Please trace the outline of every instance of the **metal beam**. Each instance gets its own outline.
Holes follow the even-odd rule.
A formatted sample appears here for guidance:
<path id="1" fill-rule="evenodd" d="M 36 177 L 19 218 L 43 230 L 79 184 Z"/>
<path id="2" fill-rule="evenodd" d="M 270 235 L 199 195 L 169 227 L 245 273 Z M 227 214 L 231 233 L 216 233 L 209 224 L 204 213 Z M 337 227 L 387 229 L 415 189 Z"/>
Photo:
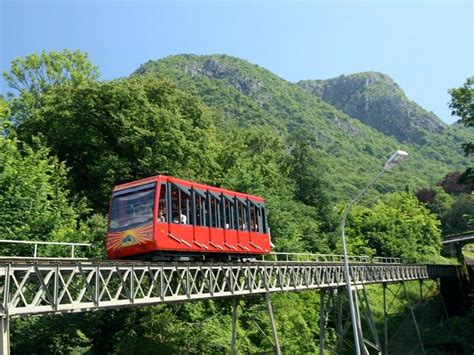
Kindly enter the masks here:
<path id="1" fill-rule="evenodd" d="M 274 350 L 276 355 L 281 355 L 281 353 L 276 325 L 274 318 L 273 311 L 271 303 L 270 295 L 269 293 L 265 293 L 265 298 L 268 312 L 269 312 L 270 319 L 272 327 L 272 331 L 274 340 Z"/>
<path id="2" fill-rule="evenodd" d="M 233 316 L 232 319 L 232 335 L 231 350 L 231 354 L 233 355 L 237 355 L 236 341 L 237 325 L 237 302 L 236 298 L 233 298 L 232 301 Z"/>
<path id="3" fill-rule="evenodd" d="M 319 349 L 319 353 L 320 355 L 324 355 L 324 347 L 325 331 L 326 321 L 325 323 L 326 318 L 325 293 L 325 289 L 321 289 L 323 290 L 320 290 L 320 321 L 319 328 L 320 334 Z"/>
<path id="4" fill-rule="evenodd" d="M 1 342 L 0 351 L 0 355 L 9 355 L 10 353 L 10 344 L 9 323 L 9 318 L 7 317 L 2 317 L 1 320 L 0 324 Z"/>
<path id="5" fill-rule="evenodd" d="M 405 295 L 407 299 L 410 310 L 410 311 L 415 328 L 418 338 L 421 349 L 423 355 L 425 355 L 425 351 L 421 335 L 413 308 L 409 294 L 407 290 L 404 282 L 402 282 L 402 285 L 405 292 Z"/>

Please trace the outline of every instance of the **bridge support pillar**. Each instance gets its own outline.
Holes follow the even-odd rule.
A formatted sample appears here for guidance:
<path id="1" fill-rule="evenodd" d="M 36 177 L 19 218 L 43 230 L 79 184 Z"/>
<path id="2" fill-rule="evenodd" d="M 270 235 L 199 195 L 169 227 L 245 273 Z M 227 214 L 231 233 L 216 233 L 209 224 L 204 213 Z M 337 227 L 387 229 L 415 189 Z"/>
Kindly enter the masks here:
<path id="1" fill-rule="evenodd" d="M 382 284 L 383 288 L 383 305 L 384 325 L 384 354 L 388 355 L 388 320 L 387 315 L 388 317 L 386 294 L 387 285 L 388 284 L 384 283 Z"/>
<path id="2" fill-rule="evenodd" d="M 324 355 L 324 342 L 325 338 L 326 314 L 325 296 L 326 290 L 321 288 L 320 293 L 320 334 L 319 351 L 320 355 Z"/>
<path id="3" fill-rule="evenodd" d="M 373 343 L 372 345 L 378 352 L 378 354 L 382 354 L 382 348 L 373 317 L 368 297 L 366 290 L 364 286 L 362 286 L 362 291 L 364 299 L 363 300 L 363 308 L 373 339 L 375 342 L 375 347 Z"/>
<path id="4" fill-rule="evenodd" d="M 362 330 L 362 326 L 360 312 L 360 308 L 358 294 L 357 289 L 358 291 L 358 286 L 352 286 L 350 291 L 354 293 L 355 308 L 354 306 L 356 325 L 356 326 L 358 330 L 358 337 L 360 349 L 360 353 L 365 355 L 369 355 L 368 349 L 367 348 L 364 342 L 364 338 Z"/>
<path id="5" fill-rule="evenodd" d="M 236 298 L 233 298 L 232 301 L 233 314 L 232 321 L 232 339 L 231 354 L 233 355 L 237 355 L 236 341 L 237 325 L 237 302 Z"/>
<path id="6" fill-rule="evenodd" d="M 342 354 L 343 352 L 344 336 L 345 334 L 343 326 L 343 307 L 341 295 L 343 294 L 344 290 L 345 289 L 337 289 L 337 354 Z"/>
<path id="7" fill-rule="evenodd" d="M 280 355 L 281 355 L 281 353 L 278 336 L 275 322 L 271 303 L 270 295 L 267 291 L 267 293 L 265 293 L 265 297 L 266 303 L 270 318 L 272 326 L 272 330 L 274 339 L 274 348 L 275 354 Z"/>
<path id="8" fill-rule="evenodd" d="M 1 318 L 0 330 L 1 334 L 1 340 L 0 355 L 9 355 L 10 353 L 10 335 L 9 324 L 9 320 L 8 316 Z"/>
<path id="9" fill-rule="evenodd" d="M 421 349 L 423 355 L 425 355 L 425 351 L 420 331 L 413 308 L 410 297 L 407 291 L 404 280 L 401 283 L 403 287 L 408 303 L 413 322 L 414 322 L 415 329 L 417 334 Z"/>

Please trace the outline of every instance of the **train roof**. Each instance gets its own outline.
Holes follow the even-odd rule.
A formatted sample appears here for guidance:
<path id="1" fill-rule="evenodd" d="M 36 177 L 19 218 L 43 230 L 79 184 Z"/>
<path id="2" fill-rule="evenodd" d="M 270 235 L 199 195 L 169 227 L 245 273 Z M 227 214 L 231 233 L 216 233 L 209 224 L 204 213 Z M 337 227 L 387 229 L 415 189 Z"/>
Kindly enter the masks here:
<path id="1" fill-rule="evenodd" d="M 208 189 L 214 192 L 235 195 L 242 198 L 249 198 L 255 200 L 259 202 L 263 202 L 264 200 L 262 197 L 234 191 L 226 189 L 213 186 L 176 178 L 164 175 L 159 175 L 150 177 L 114 186 L 113 192 L 120 191 L 129 188 L 139 186 L 144 184 L 163 181 L 167 181 L 189 187 L 194 187 L 198 189 L 206 190 Z"/>

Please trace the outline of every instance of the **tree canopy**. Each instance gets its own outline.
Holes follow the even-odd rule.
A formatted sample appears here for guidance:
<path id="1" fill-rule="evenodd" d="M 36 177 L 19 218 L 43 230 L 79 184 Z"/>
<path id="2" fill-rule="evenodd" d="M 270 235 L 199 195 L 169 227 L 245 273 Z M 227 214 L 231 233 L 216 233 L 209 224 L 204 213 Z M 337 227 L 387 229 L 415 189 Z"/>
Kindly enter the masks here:
<path id="1" fill-rule="evenodd" d="M 451 97 L 450 107 L 452 110 L 452 114 L 460 117 L 459 123 L 460 122 L 468 127 L 474 127 L 474 76 L 469 78 L 468 78 L 462 87 L 449 90 Z M 472 185 L 471 189 L 474 189 L 474 167 L 469 167 L 460 178 L 460 181 Z M 468 156 L 474 153 L 474 142 L 468 142 L 463 145 L 465 155 Z"/>
<path id="2" fill-rule="evenodd" d="M 97 211 L 105 212 L 112 187 L 116 184 L 154 175 L 162 172 L 189 179 L 199 179 L 204 182 L 209 181 L 215 170 L 215 147 L 217 143 L 211 112 L 195 98 L 177 89 L 169 80 L 152 77 L 139 77 L 108 82 L 94 82 L 78 87 L 67 84 L 58 85 L 51 89 L 42 107 L 32 111 L 31 115 L 18 126 L 18 136 L 29 143 L 36 136 L 40 136 L 56 155 L 70 167 L 73 191 L 87 197 Z"/>
<path id="3" fill-rule="evenodd" d="M 86 53 L 79 51 L 70 51 L 65 49 L 59 52 L 55 51 L 48 52 L 44 51 L 40 54 L 33 53 L 27 56 L 12 60 L 10 71 L 1 73 L 7 84 L 16 91 L 19 96 L 13 100 L 13 112 L 15 121 L 20 122 L 31 114 L 33 109 L 42 108 L 46 95 L 50 89 L 54 88 L 62 84 L 68 83 L 76 87 L 88 82 L 96 80 L 99 75 L 98 68 L 91 63 L 88 58 Z"/>
<path id="4" fill-rule="evenodd" d="M 401 257 L 404 261 L 415 262 L 423 262 L 435 258 L 439 254 L 441 247 L 441 238 L 440 223 L 438 219 L 412 195 L 408 193 L 391 193 L 370 207 L 357 206 L 349 217 L 347 231 L 349 237 L 351 253 L 393 257 Z"/>
<path id="5" fill-rule="evenodd" d="M 58 162 L 57 158 L 49 156 L 49 149 L 37 144 L 34 149 L 14 138 L 7 138 L 0 135 L 0 216 L 0 234 L 10 239 L 53 241 L 77 241 L 77 225 L 80 214 L 84 212 L 84 205 L 71 199 L 67 190 L 67 170 L 63 164 Z"/>

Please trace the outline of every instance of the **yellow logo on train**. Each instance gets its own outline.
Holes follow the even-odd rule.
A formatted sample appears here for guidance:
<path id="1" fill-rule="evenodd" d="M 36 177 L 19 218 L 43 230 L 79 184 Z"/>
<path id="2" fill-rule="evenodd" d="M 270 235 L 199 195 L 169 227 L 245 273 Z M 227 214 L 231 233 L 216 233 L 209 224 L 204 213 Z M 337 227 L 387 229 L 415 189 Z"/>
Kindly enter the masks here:
<path id="1" fill-rule="evenodd" d="M 127 247 L 148 242 L 148 241 L 152 240 L 152 225 L 148 225 L 128 230 L 118 233 L 112 233 L 108 235 L 109 242 L 107 244 L 109 250 L 115 250 L 123 247 Z"/>

